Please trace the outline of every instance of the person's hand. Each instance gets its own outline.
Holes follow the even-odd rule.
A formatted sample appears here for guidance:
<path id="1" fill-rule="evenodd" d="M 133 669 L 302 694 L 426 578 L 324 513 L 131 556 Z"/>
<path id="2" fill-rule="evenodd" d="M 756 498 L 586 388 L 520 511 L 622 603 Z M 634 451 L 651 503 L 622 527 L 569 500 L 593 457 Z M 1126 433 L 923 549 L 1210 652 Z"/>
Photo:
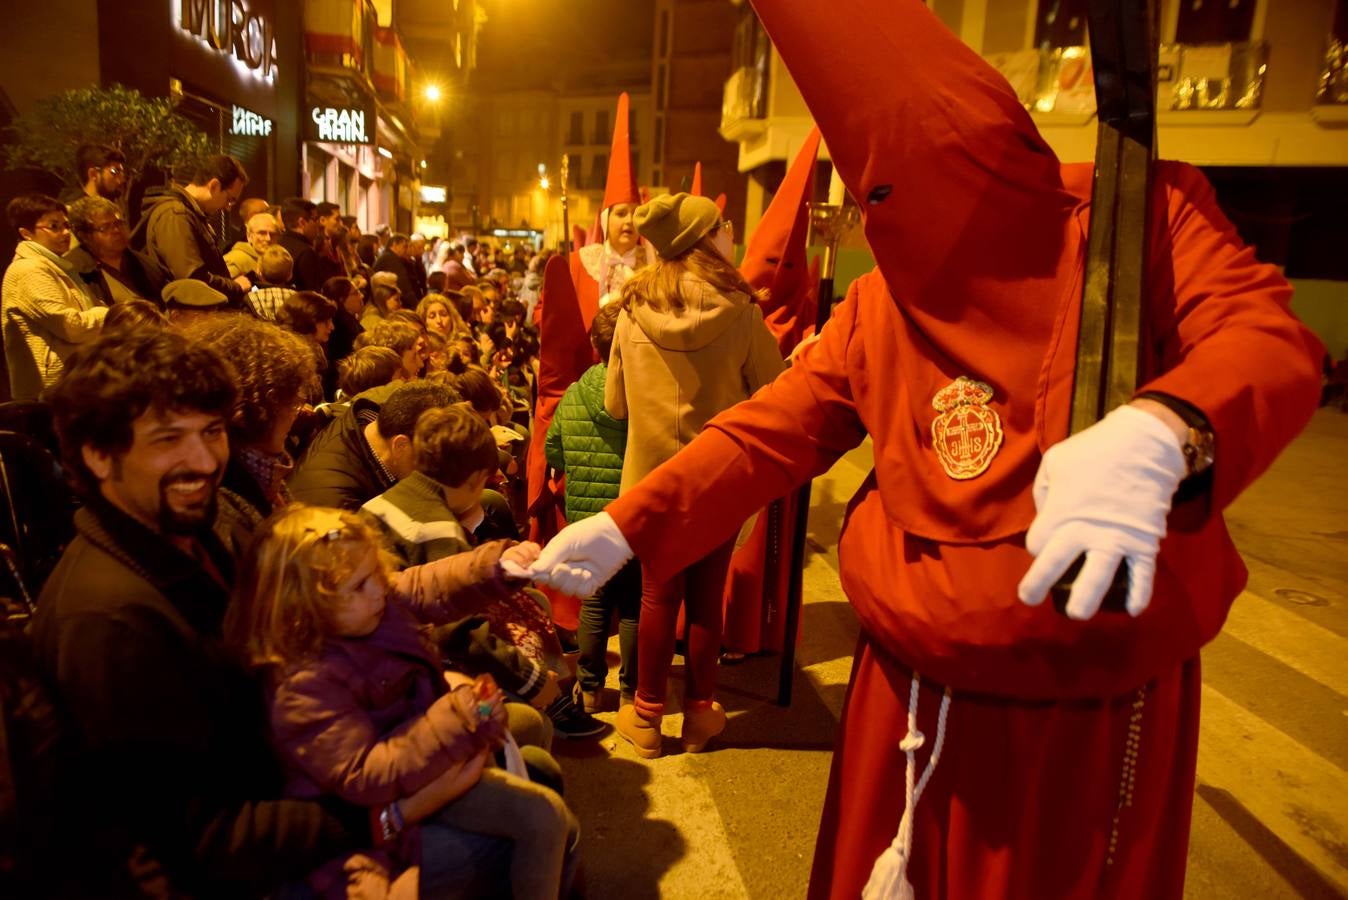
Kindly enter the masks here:
<path id="1" fill-rule="evenodd" d="M 1125 609 L 1135 617 L 1149 606 L 1160 542 L 1164 535 L 1173 496 L 1186 471 L 1181 441 L 1173 428 L 1156 415 L 1128 405 L 1115 410 L 1097 424 L 1051 447 L 1044 455 L 1033 489 L 1038 513 L 1026 536 L 1026 547 L 1036 558 L 1017 588 L 1020 599 L 1031 606 L 1041 603 L 1050 589 L 1080 555 L 1087 557 L 1070 593 L 1066 611 L 1071 618 L 1085 620 L 1095 615 L 1121 561 L 1127 563 L 1130 577 Z"/>
<path id="2" fill-rule="evenodd" d="M 239 285 L 244 290 L 249 292 L 252 288 L 252 283 L 246 275 L 241 274 L 234 278 L 235 283 Z"/>
<path id="3" fill-rule="evenodd" d="M 549 671 L 546 675 L 545 682 L 536 695 L 528 701 L 533 708 L 541 711 L 546 709 L 560 694 L 560 690 L 557 673 Z"/>
<path id="4" fill-rule="evenodd" d="M 590 596 L 615 575 L 635 554 L 608 512 L 602 512 L 566 527 L 550 541 L 528 571 L 535 581 L 552 587 L 566 594 L 581 597 Z"/>
<path id="5" fill-rule="evenodd" d="M 502 553 L 501 560 L 502 567 L 505 572 L 513 577 L 528 579 L 532 577 L 529 571 L 530 566 L 540 557 L 541 549 L 537 543 L 531 542 L 522 542 L 508 548 Z"/>

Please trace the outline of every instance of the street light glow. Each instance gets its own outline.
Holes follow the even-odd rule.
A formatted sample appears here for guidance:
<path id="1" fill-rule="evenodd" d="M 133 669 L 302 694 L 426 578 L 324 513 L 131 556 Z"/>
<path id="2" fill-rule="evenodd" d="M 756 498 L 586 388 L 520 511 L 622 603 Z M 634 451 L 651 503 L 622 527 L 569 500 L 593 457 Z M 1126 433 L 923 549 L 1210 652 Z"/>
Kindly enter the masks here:
<path id="1" fill-rule="evenodd" d="M 539 178 L 539 187 L 543 190 L 547 191 L 550 187 L 550 179 L 545 175 Z"/>
<path id="2" fill-rule="evenodd" d="M 424 86 L 424 96 L 427 101 L 434 103 L 439 101 L 442 97 L 442 90 L 437 84 L 431 83 Z"/>

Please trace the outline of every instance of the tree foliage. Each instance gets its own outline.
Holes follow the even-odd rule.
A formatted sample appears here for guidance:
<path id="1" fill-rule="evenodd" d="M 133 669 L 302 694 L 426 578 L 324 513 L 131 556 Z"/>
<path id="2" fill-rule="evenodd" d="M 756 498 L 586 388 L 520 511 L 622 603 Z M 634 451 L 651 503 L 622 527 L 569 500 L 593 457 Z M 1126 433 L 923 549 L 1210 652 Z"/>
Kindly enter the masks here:
<path id="1" fill-rule="evenodd" d="M 118 84 L 107 88 L 93 87 L 67 91 L 39 101 L 32 110 L 14 119 L 3 154 L 9 168 L 32 167 L 52 173 L 71 186 L 83 185 L 75 170 L 75 153 L 80 144 L 99 143 L 117 147 L 125 156 L 129 181 L 139 182 L 147 168 L 154 166 L 171 170 L 185 166 L 213 152 L 209 138 L 188 119 L 176 113 L 169 98 L 148 99 L 135 90 Z"/>

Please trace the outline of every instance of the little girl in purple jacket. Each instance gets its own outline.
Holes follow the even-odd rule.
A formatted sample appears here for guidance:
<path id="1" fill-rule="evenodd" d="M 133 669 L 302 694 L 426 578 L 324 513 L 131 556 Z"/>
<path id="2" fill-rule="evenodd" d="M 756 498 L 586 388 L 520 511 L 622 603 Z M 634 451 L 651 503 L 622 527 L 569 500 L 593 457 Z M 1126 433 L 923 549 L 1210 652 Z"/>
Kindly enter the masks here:
<path id="1" fill-rule="evenodd" d="M 330 863 L 311 876 L 311 885 L 325 897 L 415 896 L 420 847 L 418 819 L 511 840 L 511 882 L 513 897 L 556 900 L 573 816 L 556 792 L 490 765 L 489 757 L 506 739 L 504 699 L 494 685 L 476 690 L 468 677 L 446 672 L 422 624 L 451 620 L 456 596 L 500 575 L 499 560 L 528 565 L 539 553 L 536 544 L 486 545 L 445 560 L 430 584 L 407 590 L 407 578 L 395 578 L 374 531 L 356 513 L 294 504 L 263 523 L 245 560 L 227 628 L 252 665 L 266 671 L 273 742 L 287 771 L 286 795 L 298 798 L 329 796 L 369 809 L 381 847 Z"/>

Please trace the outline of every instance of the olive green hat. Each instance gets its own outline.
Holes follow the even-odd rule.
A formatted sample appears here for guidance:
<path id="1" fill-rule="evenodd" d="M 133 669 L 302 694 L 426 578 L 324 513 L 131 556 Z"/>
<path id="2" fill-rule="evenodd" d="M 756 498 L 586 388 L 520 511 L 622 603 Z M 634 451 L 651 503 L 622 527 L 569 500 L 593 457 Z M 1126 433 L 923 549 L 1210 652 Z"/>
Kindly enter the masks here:
<path id="1" fill-rule="evenodd" d="M 684 193 L 661 195 L 638 207 L 633 215 L 634 225 L 639 234 L 652 245 L 661 258 L 670 259 L 681 255 L 690 249 L 721 221 L 721 212 L 712 199 Z"/>
<path id="2" fill-rule="evenodd" d="M 227 296 L 204 282 L 194 279 L 179 279 L 170 282 L 162 289 L 161 296 L 165 303 L 197 309 L 208 309 L 222 307 L 228 303 Z"/>

